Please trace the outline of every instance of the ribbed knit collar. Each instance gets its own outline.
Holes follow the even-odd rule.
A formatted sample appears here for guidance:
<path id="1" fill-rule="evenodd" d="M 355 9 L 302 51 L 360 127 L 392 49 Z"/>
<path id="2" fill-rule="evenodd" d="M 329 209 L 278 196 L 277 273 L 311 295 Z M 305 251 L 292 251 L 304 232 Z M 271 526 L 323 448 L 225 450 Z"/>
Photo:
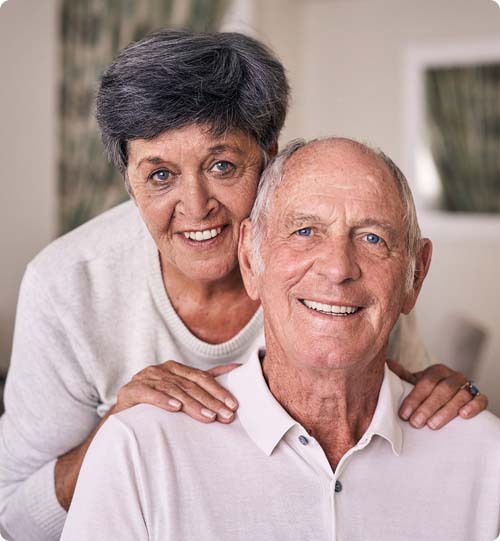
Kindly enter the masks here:
<path id="1" fill-rule="evenodd" d="M 179 316 L 172 305 L 165 288 L 162 275 L 159 252 L 148 231 L 147 233 L 148 241 L 145 242 L 148 259 L 150 288 L 155 302 L 174 340 L 195 354 L 214 359 L 232 357 L 236 357 L 262 332 L 263 322 L 262 307 L 258 309 L 252 318 L 240 332 L 229 340 L 220 344 L 211 344 L 201 340 L 191 333 Z"/>

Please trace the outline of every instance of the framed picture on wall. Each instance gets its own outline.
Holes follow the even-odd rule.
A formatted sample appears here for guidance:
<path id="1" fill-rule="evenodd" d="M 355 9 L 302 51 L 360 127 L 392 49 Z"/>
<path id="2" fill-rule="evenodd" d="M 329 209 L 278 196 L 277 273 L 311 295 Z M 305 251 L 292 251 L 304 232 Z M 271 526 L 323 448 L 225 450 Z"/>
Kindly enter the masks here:
<path id="1" fill-rule="evenodd" d="M 473 43 L 427 45 L 410 48 L 405 56 L 404 77 L 404 126 L 406 157 L 406 168 L 414 182 L 414 190 L 418 206 L 425 210 L 456 213 L 500 215 L 500 94 L 500 41 L 481 41 Z"/>

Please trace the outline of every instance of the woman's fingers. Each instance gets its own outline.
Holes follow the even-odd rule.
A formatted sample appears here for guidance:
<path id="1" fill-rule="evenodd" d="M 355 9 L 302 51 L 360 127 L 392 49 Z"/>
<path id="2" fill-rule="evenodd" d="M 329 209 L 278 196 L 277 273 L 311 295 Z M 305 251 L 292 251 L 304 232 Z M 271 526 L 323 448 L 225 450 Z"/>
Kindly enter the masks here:
<path id="1" fill-rule="evenodd" d="M 467 381 L 466 375 L 456 372 L 441 364 L 434 365 L 419 373 L 415 374 L 417 381 L 415 387 L 404 400 L 400 409 L 400 416 L 411 423 L 416 428 L 420 428 L 427 424 L 430 428 L 437 429 L 441 428 L 458 415 L 464 418 L 471 418 L 487 407 L 488 402 L 487 397 L 480 395 L 473 397 L 469 391 L 462 388 Z"/>
<path id="2" fill-rule="evenodd" d="M 231 393 L 216 381 L 214 377 L 211 373 L 181 364 L 174 361 L 168 361 L 162 365 L 158 365 L 164 370 L 182 379 L 194 383 L 203 390 L 221 403 L 220 406 L 228 408 L 233 411 L 237 410 L 238 405 L 237 401 Z M 206 407 L 210 406 L 207 402 Z"/>
<path id="3" fill-rule="evenodd" d="M 393 372 L 401 378 L 409 383 L 414 384 L 416 383 L 416 375 L 408 370 L 402 365 L 398 362 L 387 358 L 387 364 L 391 371 Z"/>
<path id="4" fill-rule="evenodd" d="M 179 411 L 182 407 L 182 403 L 173 397 L 162 391 L 155 388 L 154 381 L 132 381 L 121 388 L 118 394 L 117 403 L 113 409 L 113 413 L 117 413 L 121 411 L 142 403 L 150 404 L 172 412 Z"/>
<path id="5" fill-rule="evenodd" d="M 182 406 L 182 411 L 197 420 L 204 422 L 209 422 L 217 420 L 223 423 L 230 423 L 234 418 L 234 412 L 213 396 L 195 383 L 183 378 L 178 378 L 175 383 L 167 382 L 155 382 L 155 387 L 181 402 Z"/>
<path id="6" fill-rule="evenodd" d="M 415 412 L 419 407 L 433 392 L 439 382 L 449 375 L 450 372 L 445 365 L 434 365 L 421 373 L 420 377 L 416 383 L 414 388 L 405 398 L 400 408 L 399 413 L 402 419 L 408 420 L 417 413 Z M 417 420 L 420 421 L 421 417 Z M 434 412 L 438 409 L 437 407 Z"/>
<path id="7" fill-rule="evenodd" d="M 240 366 L 242 365 L 238 363 L 229 363 L 231 364 L 220 365 L 212 368 L 206 371 L 214 377 L 217 377 L 231 371 Z"/>
<path id="8" fill-rule="evenodd" d="M 468 419 L 474 417 L 479 413 L 486 409 L 488 405 L 488 397 L 482 394 L 478 394 L 463 407 L 460 409 L 459 414 L 462 417 Z"/>
<path id="9" fill-rule="evenodd" d="M 461 408 L 470 402 L 472 398 L 471 394 L 466 389 L 460 390 L 434 414 L 430 417 L 426 424 L 433 429 L 440 429 L 457 416 Z"/>
<path id="10" fill-rule="evenodd" d="M 172 361 L 168 361 L 160 365 L 149 366 L 135 375 L 130 383 L 122 387 L 118 395 L 117 406 L 114 408 L 115 412 L 140 403 L 149 403 L 170 411 L 183 411 L 193 418 L 202 422 L 211 422 L 215 420 L 225 423 L 231 422 L 234 418 L 234 413 L 239 405 L 233 395 L 217 382 L 210 373 Z M 234 364 L 214 368 L 215 373 L 223 373 L 239 366 Z"/>

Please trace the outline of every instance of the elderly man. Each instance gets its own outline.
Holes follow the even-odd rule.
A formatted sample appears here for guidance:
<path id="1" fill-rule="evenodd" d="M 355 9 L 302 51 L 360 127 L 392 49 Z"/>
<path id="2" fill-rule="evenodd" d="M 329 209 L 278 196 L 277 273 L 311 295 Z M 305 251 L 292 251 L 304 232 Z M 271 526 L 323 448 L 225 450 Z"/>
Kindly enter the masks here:
<path id="1" fill-rule="evenodd" d="M 331 540 L 492 540 L 500 531 L 500 421 L 486 411 L 470 422 L 456 421 L 437 433 L 425 428 L 416 432 L 398 418 L 397 409 L 410 387 L 385 367 L 388 336 L 399 315 L 412 310 L 431 261 L 431 242 L 420 236 L 411 194 L 404 176 L 389 158 L 358 143 L 343 139 L 327 139 L 308 143 L 296 142 L 288 146 L 265 172 L 251 218 L 242 225 L 239 257 L 245 284 L 250 296 L 263 302 L 267 351 L 256 351 L 247 364 L 220 378 L 241 403 L 236 421 L 230 425 L 207 426 L 144 404 L 112 416 L 99 432 L 86 457 L 62 539 L 125 540 Z"/>

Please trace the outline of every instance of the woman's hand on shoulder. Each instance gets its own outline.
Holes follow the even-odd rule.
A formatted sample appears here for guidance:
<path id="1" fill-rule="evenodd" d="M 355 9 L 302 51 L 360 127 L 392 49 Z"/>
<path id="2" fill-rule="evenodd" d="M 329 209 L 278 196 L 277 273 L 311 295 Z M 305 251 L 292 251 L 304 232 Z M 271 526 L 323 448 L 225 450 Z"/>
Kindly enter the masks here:
<path id="1" fill-rule="evenodd" d="M 171 412 L 177 412 L 181 411 L 200 422 L 209 423 L 216 420 L 223 423 L 229 423 L 233 420 L 238 404 L 234 396 L 216 381 L 214 378 L 239 366 L 235 363 L 218 366 L 207 371 L 190 367 L 172 360 L 160 364 L 148 366 L 136 374 L 129 383 L 125 385 L 119 390 L 116 404 L 110 413 L 115 413 L 142 403 L 151 404 Z"/>
<path id="2" fill-rule="evenodd" d="M 464 374 L 457 372 L 442 364 L 435 364 L 422 371 L 413 374 L 396 361 L 387 360 L 389 368 L 401 378 L 415 386 L 402 403 L 399 412 L 400 417 L 409 422 L 414 428 L 420 428 L 426 425 L 432 429 L 440 429 L 457 416 L 467 419 L 472 418 L 487 408 L 488 398 L 480 393 L 474 396 L 464 387 L 469 380 Z"/>

